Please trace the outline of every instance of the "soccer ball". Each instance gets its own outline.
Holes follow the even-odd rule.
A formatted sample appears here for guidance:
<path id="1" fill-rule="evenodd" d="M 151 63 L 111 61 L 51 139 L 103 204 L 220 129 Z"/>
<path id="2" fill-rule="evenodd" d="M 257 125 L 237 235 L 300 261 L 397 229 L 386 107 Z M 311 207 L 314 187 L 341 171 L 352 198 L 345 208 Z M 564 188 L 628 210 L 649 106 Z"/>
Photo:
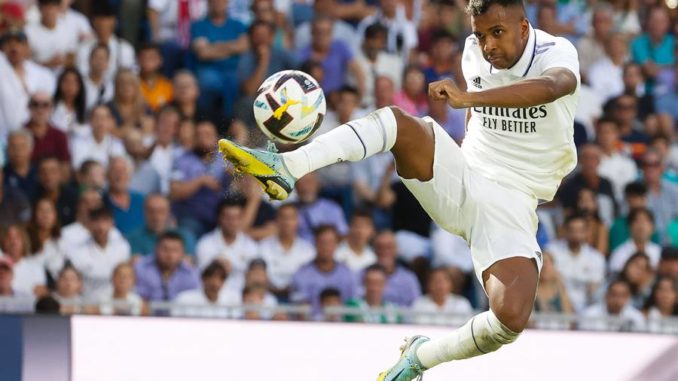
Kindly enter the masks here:
<path id="1" fill-rule="evenodd" d="M 270 139 L 276 142 L 288 144 L 294 144 L 302 142 L 312 136 L 322 123 L 326 110 L 326 103 L 324 94 L 316 80 L 304 72 L 293 70 L 287 70 L 275 73 L 265 80 L 257 91 L 253 107 L 255 119 L 260 130 Z"/>

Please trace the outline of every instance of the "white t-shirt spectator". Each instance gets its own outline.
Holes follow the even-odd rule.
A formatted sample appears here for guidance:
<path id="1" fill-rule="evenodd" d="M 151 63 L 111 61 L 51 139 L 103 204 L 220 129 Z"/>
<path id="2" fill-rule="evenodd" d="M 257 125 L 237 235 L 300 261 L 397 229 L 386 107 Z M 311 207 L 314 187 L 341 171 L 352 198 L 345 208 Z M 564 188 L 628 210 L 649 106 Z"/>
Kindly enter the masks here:
<path id="1" fill-rule="evenodd" d="M 605 102 L 609 99 L 619 95 L 624 91 L 623 74 L 623 68 L 614 64 L 606 55 L 605 57 L 593 63 L 588 74 L 589 83 L 594 92 Z"/>
<path id="2" fill-rule="evenodd" d="M 119 68 L 136 69 L 136 58 L 134 49 L 130 43 L 113 35 L 108 42 L 109 52 L 110 50 L 108 70 L 106 74 L 107 79 L 112 81 Z M 91 51 L 98 43 L 97 39 L 93 39 L 80 44 L 78 49 L 76 58 L 77 66 L 83 76 L 89 75 L 89 60 Z"/>
<path id="3" fill-rule="evenodd" d="M 14 277 L 12 284 L 12 289 L 16 292 L 32 295 L 35 287 L 38 286 L 46 286 L 47 282 L 46 273 L 44 269 L 42 259 L 35 257 L 26 257 L 15 263 L 13 267 Z"/>
<path id="4" fill-rule="evenodd" d="M 430 296 L 424 295 L 415 300 L 411 308 L 415 313 L 424 313 L 426 314 L 417 315 L 414 320 L 417 324 L 440 325 L 459 325 L 466 321 L 473 312 L 473 308 L 468 300 L 462 296 L 451 294 L 446 297 L 444 304 L 440 306 L 433 301 Z M 449 315 L 459 315 L 457 317 Z"/>
<path id="5" fill-rule="evenodd" d="M 169 185 L 171 177 L 174 154 L 177 148 L 175 145 L 171 145 L 164 147 L 156 145 L 153 150 L 149 159 L 150 163 L 157 172 L 160 177 L 161 185 L 161 192 L 165 194 L 169 193 Z"/>
<path id="6" fill-rule="evenodd" d="M 283 247 L 277 236 L 271 236 L 262 240 L 259 244 L 259 254 L 266 263 L 269 280 L 274 287 L 281 289 L 288 287 L 292 281 L 292 277 L 299 268 L 312 260 L 315 254 L 315 249 L 310 243 L 298 237 L 294 241 L 292 246 L 288 251 Z"/>
<path id="7" fill-rule="evenodd" d="M 610 272 L 621 272 L 628 259 L 634 254 L 639 251 L 632 239 L 629 239 L 616 248 L 611 254 L 609 260 L 609 268 Z M 651 266 L 656 269 L 659 263 L 661 255 L 661 246 L 653 242 L 649 242 L 642 251 L 649 257 Z"/>
<path id="8" fill-rule="evenodd" d="M 141 315 L 143 307 L 143 299 L 137 294 L 133 292 L 128 293 L 125 298 L 115 298 L 114 299 L 112 289 L 107 291 L 101 295 L 99 300 L 100 312 L 103 315 L 130 315 L 137 316 Z"/>
<path id="9" fill-rule="evenodd" d="M 363 105 L 368 109 L 375 109 L 374 88 L 375 81 L 377 76 L 384 76 L 390 78 L 394 84 L 395 91 L 400 91 L 403 67 L 403 59 L 397 55 L 384 52 L 378 53 L 376 62 L 372 62 L 367 59 L 361 50 L 356 57 L 357 64 L 359 64 L 365 77 L 364 80 L 365 92 L 362 101 Z M 355 86 L 357 85 L 356 79 L 351 75 L 349 78 L 349 83 Z"/>
<path id="10" fill-rule="evenodd" d="M 220 292 L 216 302 L 209 301 L 202 288 L 184 291 L 179 294 L 174 301 L 174 305 L 170 312 L 173 316 L 196 317 L 225 318 L 233 318 L 238 316 L 239 312 L 232 308 L 223 308 L 237 306 L 241 304 L 241 296 L 233 290 L 228 289 L 224 287 Z"/>
<path id="11" fill-rule="evenodd" d="M 358 24 L 357 31 L 357 36 L 360 41 L 358 46 L 362 46 L 366 28 L 375 23 L 381 23 L 388 29 L 387 40 L 387 52 L 398 54 L 406 59 L 411 49 L 415 49 L 418 44 L 418 37 L 416 27 L 411 21 L 407 19 L 405 9 L 402 5 L 399 5 L 396 12 L 394 19 L 386 19 L 381 10 L 365 18 Z"/>
<path id="12" fill-rule="evenodd" d="M 89 21 L 86 16 L 79 12 L 69 7 L 64 14 L 60 18 L 59 22 L 65 25 L 70 31 L 70 32 L 76 36 L 78 42 L 86 40 L 93 37 L 93 30 Z"/>
<path id="13" fill-rule="evenodd" d="M 623 194 L 625 186 L 636 179 L 638 175 L 638 170 L 634 160 L 625 155 L 618 152 L 608 156 L 603 153 L 598 169 L 598 174 L 602 177 L 607 178 L 612 184 L 615 197 L 619 203 L 623 201 Z"/>
<path id="14" fill-rule="evenodd" d="M 91 80 L 89 76 L 85 75 L 84 74 L 83 79 L 86 97 L 86 106 L 87 110 L 91 110 L 96 104 L 107 103 L 113 99 L 115 87 L 111 78 L 106 78 L 104 79 L 101 84 L 96 84 Z"/>
<path id="15" fill-rule="evenodd" d="M 588 139 L 591 140 L 595 137 L 594 121 L 600 117 L 603 113 L 602 108 L 603 102 L 597 93 L 589 86 L 583 83 L 580 85 L 579 102 L 575 111 L 575 120 L 583 125 L 586 129 Z"/>
<path id="16" fill-rule="evenodd" d="M 41 23 L 28 24 L 24 29 L 28 38 L 34 59 L 38 62 L 43 63 L 50 60 L 58 55 L 64 56 L 76 52 L 78 45 L 78 36 L 63 22 L 59 21 L 53 29 L 49 29 Z"/>
<path id="17" fill-rule="evenodd" d="M 87 160 L 94 160 L 100 163 L 106 168 L 110 157 L 117 156 L 124 156 L 126 153 L 124 146 L 120 139 L 111 135 L 106 135 L 100 143 L 95 140 L 90 128 L 88 127 L 84 133 L 72 136 L 70 140 L 70 149 L 73 168 L 79 168 L 82 163 Z"/>
<path id="18" fill-rule="evenodd" d="M 587 244 L 581 247 L 579 254 L 573 255 L 565 241 L 556 241 L 548 246 L 547 249 L 553 256 L 555 266 L 562 278 L 571 301 L 576 311 L 581 311 L 592 302 L 596 290 L 590 289 L 592 284 L 599 286 L 603 283 L 605 275 L 605 257 L 591 246 Z"/>
<path id="19" fill-rule="evenodd" d="M 93 299 L 102 294 L 110 291 L 111 283 L 111 277 L 114 269 L 117 265 L 130 259 L 130 247 L 127 241 L 122 237 L 118 239 L 109 240 L 107 245 L 104 249 L 97 244 L 90 238 L 79 248 L 67 253 L 67 257 L 73 265 L 83 276 L 83 296 L 87 299 Z"/>
<path id="20" fill-rule="evenodd" d="M 375 263 L 377 259 L 373 250 L 369 245 L 360 253 L 355 252 L 344 240 L 340 245 L 335 253 L 335 260 L 344 264 L 354 273 L 359 273 L 367 267 Z"/>
<path id="21" fill-rule="evenodd" d="M 40 260 L 44 268 L 55 280 L 65 263 L 65 251 L 62 245 L 62 240 L 49 239 L 44 243 L 41 251 L 35 254 L 36 260 Z"/>
<path id="22" fill-rule="evenodd" d="M 619 315 L 615 316 L 610 315 L 604 302 L 591 306 L 582 312 L 579 324 L 579 328 L 583 330 L 606 331 L 643 331 L 646 327 L 646 322 L 644 317 L 640 311 L 628 304 L 624 307 Z M 613 321 L 614 318 L 618 318 L 620 321 Z M 610 317 L 610 321 L 605 319 Z"/>
<path id="23" fill-rule="evenodd" d="M 244 287 L 244 276 L 250 261 L 258 257 L 259 250 L 257 243 L 244 233 L 239 233 L 233 243 L 227 244 L 224 239 L 220 229 L 218 228 L 204 235 L 198 242 L 196 248 L 197 263 L 199 268 L 203 269 L 216 259 L 225 259 L 231 264 L 231 270 L 228 276 L 225 287 L 238 292 Z"/>
<path id="24" fill-rule="evenodd" d="M 60 244 L 63 251 L 67 253 L 75 250 L 85 244 L 90 237 L 90 234 L 88 230 L 84 225 L 77 221 L 63 227 L 61 231 Z M 122 235 L 117 228 L 114 227 L 110 230 L 108 240 L 115 240 L 124 239 Z"/>
<path id="25" fill-rule="evenodd" d="M 148 7 L 158 13 L 159 29 L 159 34 L 156 38 L 160 41 L 176 41 L 179 17 L 179 6 L 180 0 L 148 0 Z M 207 2 L 202 0 L 186 0 L 188 3 L 188 9 L 191 22 L 202 19 L 207 14 Z"/>

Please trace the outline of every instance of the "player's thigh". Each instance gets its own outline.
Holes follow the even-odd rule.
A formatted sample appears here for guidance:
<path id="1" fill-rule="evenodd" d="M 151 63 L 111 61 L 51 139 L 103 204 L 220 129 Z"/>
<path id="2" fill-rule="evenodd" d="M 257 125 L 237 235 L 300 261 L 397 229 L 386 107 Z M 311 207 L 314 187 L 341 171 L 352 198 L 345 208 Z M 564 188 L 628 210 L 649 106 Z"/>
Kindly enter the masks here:
<path id="1" fill-rule="evenodd" d="M 422 119 L 411 115 L 396 106 L 391 107 L 397 122 L 397 130 L 396 141 L 391 150 L 394 156 L 398 173 L 401 177 L 409 179 L 417 179 L 423 181 L 431 179 L 433 175 L 434 147 L 434 135 L 432 127 Z"/>

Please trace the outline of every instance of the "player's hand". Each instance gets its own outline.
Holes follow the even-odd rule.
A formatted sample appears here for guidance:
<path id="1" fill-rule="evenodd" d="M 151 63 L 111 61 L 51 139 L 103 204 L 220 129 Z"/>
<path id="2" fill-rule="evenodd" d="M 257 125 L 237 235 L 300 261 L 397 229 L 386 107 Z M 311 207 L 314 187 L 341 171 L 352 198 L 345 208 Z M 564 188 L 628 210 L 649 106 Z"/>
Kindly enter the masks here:
<path id="1" fill-rule="evenodd" d="M 465 100 L 466 92 L 459 89 L 452 79 L 443 79 L 445 80 L 436 81 L 429 84 L 429 97 L 434 100 L 438 101 L 443 100 L 447 101 L 450 106 L 456 108 L 462 108 L 467 107 Z"/>

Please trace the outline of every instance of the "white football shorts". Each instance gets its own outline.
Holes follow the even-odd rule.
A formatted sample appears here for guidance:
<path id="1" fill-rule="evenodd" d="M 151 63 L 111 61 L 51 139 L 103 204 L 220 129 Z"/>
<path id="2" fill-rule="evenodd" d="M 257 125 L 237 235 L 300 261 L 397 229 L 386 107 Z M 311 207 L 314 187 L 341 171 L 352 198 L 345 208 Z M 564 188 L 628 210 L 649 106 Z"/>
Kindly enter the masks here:
<path id="1" fill-rule="evenodd" d="M 536 240 L 538 220 L 536 213 L 537 199 L 523 192 L 503 186 L 475 172 L 467 164 L 462 151 L 453 139 L 431 117 L 423 117 L 424 121 L 432 126 L 435 138 L 435 147 L 432 179 L 424 182 L 414 179 L 401 179 L 406 186 L 434 221 L 445 230 L 461 236 L 469 243 L 476 276 L 483 286 L 482 273 L 495 262 L 509 257 L 525 257 L 535 259 L 540 272 L 542 264 L 542 254 Z"/>

